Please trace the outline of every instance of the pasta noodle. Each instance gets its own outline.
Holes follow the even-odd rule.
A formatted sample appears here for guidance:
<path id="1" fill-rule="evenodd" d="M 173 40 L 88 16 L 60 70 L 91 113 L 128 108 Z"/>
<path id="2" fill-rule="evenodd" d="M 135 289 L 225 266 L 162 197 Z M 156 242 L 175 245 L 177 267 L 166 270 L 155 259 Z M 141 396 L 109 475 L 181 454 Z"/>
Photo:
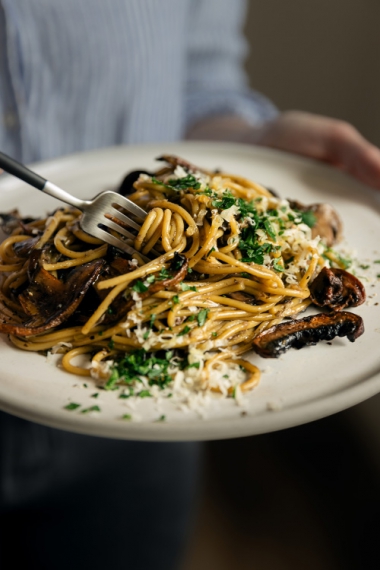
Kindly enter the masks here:
<path id="1" fill-rule="evenodd" d="M 179 385 L 195 392 L 218 392 L 230 397 L 253 389 L 260 380 L 260 369 L 240 356 L 249 351 L 255 335 L 288 317 L 294 317 L 310 305 L 309 283 L 326 263 L 319 239 L 312 239 L 311 230 L 299 211 L 291 208 L 288 201 L 276 198 L 265 188 L 240 176 L 198 170 L 185 163 L 172 164 L 167 165 L 153 177 L 141 173 L 129 198 L 148 212 L 139 232 L 129 243 L 137 251 L 133 259 L 80 230 L 80 212 L 73 209 L 60 209 L 44 220 L 20 222 L 0 246 L 0 260 L 2 331 L 10 333 L 10 340 L 18 348 L 29 351 L 63 351 L 62 367 L 69 373 L 95 377 L 107 388 L 123 387 L 136 394 L 138 387 L 172 392 Z M 94 269 L 98 272 L 75 308 L 68 304 L 75 286 L 75 276 Z M 68 317 L 51 316 L 48 309 L 59 315 L 60 294 Z M 147 263 L 140 257 L 140 253 L 152 259 Z"/>

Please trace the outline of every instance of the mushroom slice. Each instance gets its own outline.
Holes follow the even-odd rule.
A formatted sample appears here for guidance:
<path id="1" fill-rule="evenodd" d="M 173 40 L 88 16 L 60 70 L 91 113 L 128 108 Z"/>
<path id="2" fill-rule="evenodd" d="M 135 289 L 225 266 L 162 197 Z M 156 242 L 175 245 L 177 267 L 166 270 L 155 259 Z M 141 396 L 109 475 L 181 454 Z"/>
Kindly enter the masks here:
<path id="1" fill-rule="evenodd" d="M 18 210 L 16 209 L 12 211 L 7 213 L 0 213 L 0 228 L 5 234 L 10 235 L 16 228 L 22 227 L 24 233 L 30 234 L 32 230 L 26 226 L 32 222 L 36 221 L 36 219 L 28 217 L 29 218 L 22 218 Z"/>
<path id="2" fill-rule="evenodd" d="M 328 247 L 330 247 L 341 240 L 342 238 L 343 227 L 342 222 L 336 210 L 331 205 L 324 203 L 320 203 L 308 205 L 304 205 L 297 201 L 289 200 L 290 207 L 303 213 L 311 213 L 315 218 L 315 222 L 311 229 L 313 238 L 318 237 L 319 236 Z"/>
<path id="3" fill-rule="evenodd" d="M 125 196 L 135 192 L 134 184 L 139 178 L 141 174 L 145 174 L 149 176 L 153 176 L 153 174 L 147 171 L 143 170 L 136 170 L 130 172 L 125 176 L 118 189 L 117 192 Z"/>
<path id="4" fill-rule="evenodd" d="M 174 155 L 163 155 L 155 159 L 159 161 L 166 162 L 171 165 L 174 169 L 178 166 L 182 167 L 186 170 L 191 173 L 202 172 L 206 174 L 210 174 L 209 171 L 196 166 L 181 158 Z"/>
<path id="5" fill-rule="evenodd" d="M 32 289 L 28 289 L 23 293 L 24 299 L 23 305 L 27 310 L 28 314 L 33 317 L 23 324 L 4 322 L 0 322 L 0 332 L 22 336 L 29 336 L 43 333 L 47 330 L 54 328 L 66 321 L 74 312 L 78 307 L 89 289 L 97 280 L 104 263 L 104 260 L 95 260 L 75 268 L 70 272 L 64 285 L 59 288 L 60 295 L 58 297 L 55 293 L 56 288 L 51 281 L 47 282 L 45 280 L 46 274 L 42 272 L 37 274 L 41 280 L 36 282 Z M 36 301 L 33 300 L 34 295 L 38 290 L 39 295 L 36 295 Z M 34 294 L 28 296 L 28 292 Z"/>
<path id="6" fill-rule="evenodd" d="M 331 340 L 337 336 L 342 337 L 346 336 L 353 343 L 364 331 L 364 326 L 362 318 L 355 314 L 348 312 L 338 312 L 332 315 L 324 314 L 319 314 L 295 320 L 288 321 L 272 327 L 262 332 L 254 339 L 252 347 L 254 351 L 264 358 L 277 358 L 286 351 L 291 348 L 301 349 L 305 346 L 314 345 L 323 340 Z"/>
<path id="7" fill-rule="evenodd" d="M 171 290 L 177 286 L 181 282 L 185 279 L 188 269 L 189 260 L 183 255 L 176 252 L 172 261 L 170 268 L 173 271 L 178 271 L 175 275 L 167 279 L 153 282 L 155 283 L 150 284 L 147 290 L 139 294 L 140 299 L 142 300 L 157 292 L 164 290 Z M 135 300 L 130 300 L 126 303 L 123 301 L 122 309 L 115 311 L 119 320 L 123 316 L 132 308 L 135 303 Z M 118 298 L 117 298 L 111 306 L 113 308 L 117 306 Z M 105 316 L 100 322 L 104 323 Z M 118 296 L 121 297 L 122 293 Z"/>
<path id="8" fill-rule="evenodd" d="M 342 269 L 324 267 L 309 286 L 311 298 L 314 304 L 332 311 L 340 311 L 348 307 L 353 307 L 361 305 L 366 300 L 366 294 L 365 289 L 360 280 L 350 273 Z"/>

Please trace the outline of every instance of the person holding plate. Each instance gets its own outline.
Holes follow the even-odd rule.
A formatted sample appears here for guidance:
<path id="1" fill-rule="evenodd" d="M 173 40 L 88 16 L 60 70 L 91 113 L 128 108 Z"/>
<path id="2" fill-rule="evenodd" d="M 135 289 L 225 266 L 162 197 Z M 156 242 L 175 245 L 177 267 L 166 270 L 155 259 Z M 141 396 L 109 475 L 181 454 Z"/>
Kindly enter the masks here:
<path id="1" fill-rule="evenodd" d="M 35 162 L 87 150 L 121 144 L 163 143 L 185 139 L 232 141 L 269 146 L 337 165 L 370 186 L 380 188 L 380 151 L 361 136 L 353 127 L 341 121 L 297 111 L 281 113 L 266 97 L 248 88 L 242 64 L 246 49 L 241 30 L 245 12 L 244 0 L 221 0 L 112 0 L 66 0 L 58 3 L 51 0 L 0 0 L 0 150 L 25 163 Z M 110 441 L 72 434 L 38 425 L 0 413 L 0 551 L 5 569 L 22 563 L 29 569 L 97 568 L 170 569 L 177 568 L 187 532 L 196 489 L 199 453 L 197 444 L 162 444 Z M 24 548 L 9 548 L 16 533 Z"/>

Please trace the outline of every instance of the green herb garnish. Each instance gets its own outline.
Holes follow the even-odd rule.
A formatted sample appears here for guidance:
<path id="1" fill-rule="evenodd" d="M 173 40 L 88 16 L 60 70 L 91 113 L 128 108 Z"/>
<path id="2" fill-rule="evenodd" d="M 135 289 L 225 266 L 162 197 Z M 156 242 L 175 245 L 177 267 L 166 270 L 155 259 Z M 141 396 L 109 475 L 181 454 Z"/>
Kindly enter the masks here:
<path id="1" fill-rule="evenodd" d="M 88 408 L 81 410 L 81 413 L 86 414 L 84 413 L 95 412 L 100 412 L 101 410 L 99 406 L 97 405 L 95 405 Z"/>
<path id="2" fill-rule="evenodd" d="M 186 325 L 177 335 L 178 336 L 182 336 L 188 334 L 191 330 L 191 328 L 190 327 Z"/>
<path id="3" fill-rule="evenodd" d="M 285 269 L 282 263 L 281 258 L 275 258 L 273 262 L 273 266 L 276 271 L 280 272 L 284 272 Z"/>
<path id="4" fill-rule="evenodd" d="M 183 292 L 184 291 L 192 291 L 197 292 L 197 288 L 195 286 L 191 286 L 181 281 L 180 286 Z"/>
<path id="5" fill-rule="evenodd" d="M 160 271 L 159 276 L 156 278 L 159 280 L 164 280 L 170 277 L 170 273 L 168 271 L 164 266 Z"/>
<path id="6" fill-rule="evenodd" d="M 189 188 L 192 188 L 196 190 L 200 189 L 201 185 L 199 181 L 193 175 L 189 174 L 186 176 L 181 178 L 175 179 L 170 179 L 168 183 L 171 189 L 178 190 L 185 190 Z"/>
<path id="7" fill-rule="evenodd" d="M 81 404 L 76 403 L 72 402 L 63 407 L 65 408 L 64 409 L 71 411 L 78 409 L 81 405 Z"/>
<path id="8" fill-rule="evenodd" d="M 131 353 L 126 355 L 122 358 L 114 363 L 111 369 L 111 375 L 105 386 L 105 390 L 112 390 L 117 383 L 131 385 L 136 382 L 141 382 L 141 376 L 146 376 L 151 384 L 156 384 L 163 387 L 171 381 L 171 377 L 168 373 L 169 361 L 165 358 L 159 358 L 152 354 L 147 353 L 144 349 L 138 349 Z"/>
<path id="9" fill-rule="evenodd" d="M 313 228 L 315 225 L 317 221 L 317 219 L 315 215 L 312 211 L 304 211 L 306 212 L 301 212 L 301 216 L 302 222 L 311 228 Z"/>
<path id="10" fill-rule="evenodd" d="M 199 369 L 200 365 L 200 363 L 199 362 L 195 362 L 191 364 L 189 364 L 184 368 L 194 368 Z"/>
<path id="11" fill-rule="evenodd" d="M 137 395 L 141 398 L 152 397 L 152 394 L 148 391 L 150 390 L 144 390 L 140 391 Z"/>
<path id="12" fill-rule="evenodd" d="M 208 313 L 209 313 L 209 309 L 203 308 L 205 309 L 201 309 L 197 316 L 198 325 L 200 326 L 200 327 L 204 325 L 206 321 Z"/>
<path id="13" fill-rule="evenodd" d="M 149 289 L 148 288 L 141 280 L 139 280 L 133 285 L 132 289 L 137 292 L 140 293 L 145 292 Z"/>

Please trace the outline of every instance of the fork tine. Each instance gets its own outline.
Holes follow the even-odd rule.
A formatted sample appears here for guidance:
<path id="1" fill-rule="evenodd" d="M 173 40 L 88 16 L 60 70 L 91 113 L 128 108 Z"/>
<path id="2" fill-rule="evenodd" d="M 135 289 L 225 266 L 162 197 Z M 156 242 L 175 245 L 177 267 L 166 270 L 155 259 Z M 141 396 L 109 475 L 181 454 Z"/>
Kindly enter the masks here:
<path id="1" fill-rule="evenodd" d="M 109 212 L 108 215 L 112 216 L 112 217 L 117 219 L 121 222 L 133 228 L 138 231 L 141 229 L 141 225 L 140 225 L 124 214 L 122 213 L 118 210 L 114 208 L 112 208 L 112 213 Z M 107 214 L 104 215 L 107 217 Z M 107 220 L 107 224 L 108 226 L 108 222 Z"/>
<path id="2" fill-rule="evenodd" d="M 130 239 L 135 240 L 136 236 L 131 233 L 123 227 L 109 219 L 106 219 L 103 225 L 110 229 L 112 229 L 124 236 Z"/>
<path id="3" fill-rule="evenodd" d="M 120 239 L 115 237 L 104 230 L 98 227 L 96 231 L 96 236 L 98 237 L 107 243 L 131 255 L 138 254 L 146 263 L 151 261 L 150 259 L 133 248 L 125 242 Z"/>
<path id="4" fill-rule="evenodd" d="M 113 202 L 121 206 L 125 209 L 139 218 L 143 220 L 147 217 L 147 212 L 135 204 L 129 199 L 114 192 L 105 192 L 104 194 L 112 195 L 111 197 Z"/>

